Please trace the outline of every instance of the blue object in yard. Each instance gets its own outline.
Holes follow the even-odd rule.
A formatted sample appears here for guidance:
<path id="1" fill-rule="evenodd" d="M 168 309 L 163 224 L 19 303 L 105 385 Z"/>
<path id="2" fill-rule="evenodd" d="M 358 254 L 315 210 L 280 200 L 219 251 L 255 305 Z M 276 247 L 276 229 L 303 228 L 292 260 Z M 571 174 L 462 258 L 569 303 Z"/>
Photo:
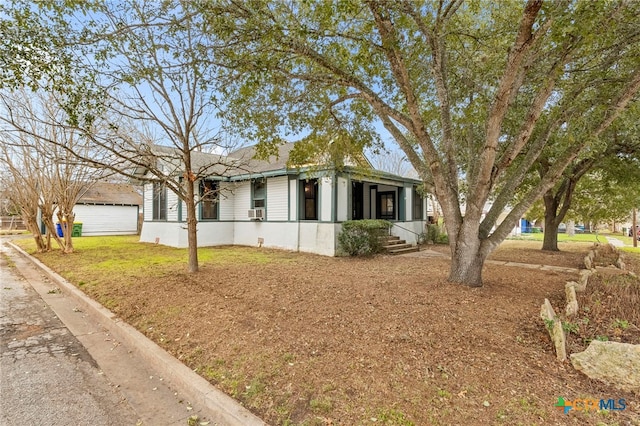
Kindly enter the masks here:
<path id="1" fill-rule="evenodd" d="M 63 231 L 60 223 L 56 223 L 56 228 L 57 234 L 59 237 L 63 237 Z"/>

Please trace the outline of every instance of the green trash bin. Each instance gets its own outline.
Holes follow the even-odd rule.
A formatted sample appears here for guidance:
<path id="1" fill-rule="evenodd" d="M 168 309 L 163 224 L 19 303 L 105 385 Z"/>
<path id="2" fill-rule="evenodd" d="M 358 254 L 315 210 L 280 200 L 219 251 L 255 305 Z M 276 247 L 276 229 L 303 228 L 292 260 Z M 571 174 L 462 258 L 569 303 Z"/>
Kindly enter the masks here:
<path id="1" fill-rule="evenodd" d="M 73 223 L 72 232 L 72 237 L 78 237 L 82 236 L 82 228 L 83 224 L 79 222 L 75 222 Z"/>

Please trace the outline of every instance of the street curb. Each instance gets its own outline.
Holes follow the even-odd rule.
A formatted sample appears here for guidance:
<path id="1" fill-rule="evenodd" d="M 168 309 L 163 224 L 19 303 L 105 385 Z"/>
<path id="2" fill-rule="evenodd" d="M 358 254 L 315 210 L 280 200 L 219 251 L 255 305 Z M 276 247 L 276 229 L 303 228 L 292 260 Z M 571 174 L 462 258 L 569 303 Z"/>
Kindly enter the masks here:
<path id="1" fill-rule="evenodd" d="M 35 258 L 11 242 L 7 242 L 10 246 L 40 269 L 82 308 L 86 313 L 90 314 L 102 324 L 115 337 L 130 347 L 135 349 L 142 358 L 161 373 L 167 381 L 181 393 L 188 397 L 192 403 L 200 405 L 211 411 L 210 416 L 212 420 L 226 426 L 262 426 L 267 424 L 248 410 L 235 400 L 219 390 L 130 325 L 120 319 L 112 312 L 87 296 L 82 291 Z"/>

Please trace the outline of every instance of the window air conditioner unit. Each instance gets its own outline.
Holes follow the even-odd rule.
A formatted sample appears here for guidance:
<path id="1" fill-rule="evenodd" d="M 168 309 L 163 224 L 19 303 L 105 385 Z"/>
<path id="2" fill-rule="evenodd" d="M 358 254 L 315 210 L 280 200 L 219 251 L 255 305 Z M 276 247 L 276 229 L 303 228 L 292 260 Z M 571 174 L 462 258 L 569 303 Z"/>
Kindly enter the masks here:
<path id="1" fill-rule="evenodd" d="M 256 220 L 263 220 L 264 218 L 264 209 L 262 208 L 255 208 L 257 209 L 252 209 L 248 210 L 248 218 Z"/>

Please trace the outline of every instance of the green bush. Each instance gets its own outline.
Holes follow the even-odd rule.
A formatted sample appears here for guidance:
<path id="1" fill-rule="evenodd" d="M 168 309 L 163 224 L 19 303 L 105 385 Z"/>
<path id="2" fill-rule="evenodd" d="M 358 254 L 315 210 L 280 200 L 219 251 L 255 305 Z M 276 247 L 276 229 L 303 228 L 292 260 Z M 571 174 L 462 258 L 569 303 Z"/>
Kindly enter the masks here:
<path id="1" fill-rule="evenodd" d="M 448 235 L 443 232 L 441 225 L 435 224 L 428 224 L 426 227 L 426 237 L 425 239 L 427 243 L 438 244 L 448 244 Z"/>
<path id="2" fill-rule="evenodd" d="M 371 255 L 382 251 L 383 243 L 382 238 L 387 235 L 389 230 L 392 225 L 390 221 L 369 219 L 365 220 L 346 221 L 342 223 L 342 231 L 338 236 L 339 249 L 347 255 L 354 256 Z"/>

